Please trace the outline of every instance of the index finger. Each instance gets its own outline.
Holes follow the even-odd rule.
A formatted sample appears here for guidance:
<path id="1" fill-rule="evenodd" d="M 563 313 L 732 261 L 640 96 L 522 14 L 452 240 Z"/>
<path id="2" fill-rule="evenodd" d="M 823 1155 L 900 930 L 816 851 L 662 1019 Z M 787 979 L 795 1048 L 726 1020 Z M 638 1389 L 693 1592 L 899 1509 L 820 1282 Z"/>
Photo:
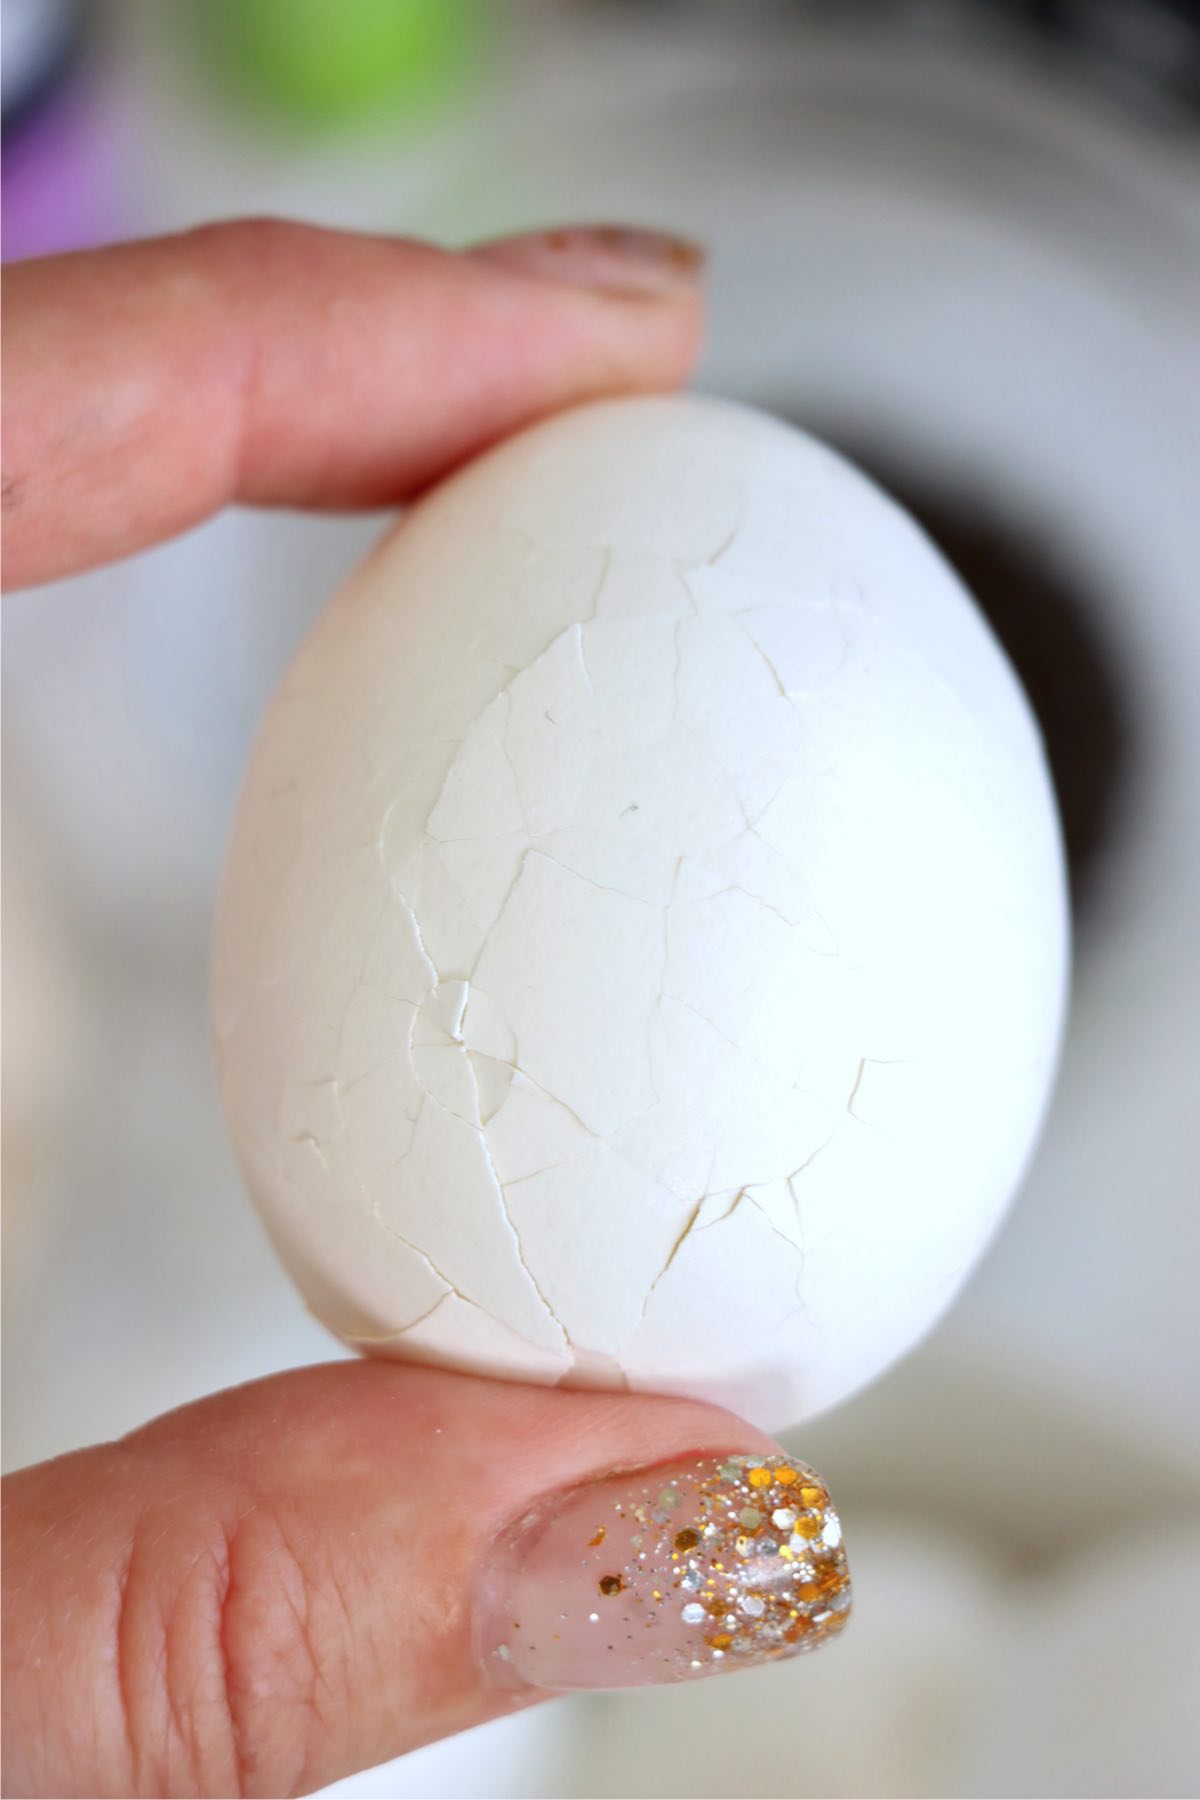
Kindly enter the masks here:
<path id="1" fill-rule="evenodd" d="M 668 388 L 686 378 L 699 336 L 698 257 L 689 245 L 651 233 L 592 228 L 533 235 L 458 256 L 419 242 L 354 235 L 277 221 L 248 219 L 164 238 L 13 266 L 5 278 L 3 504 L 6 587 L 33 584 L 121 556 L 192 526 L 230 502 L 322 508 L 364 507 L 397 501 L 488 442 L 541 414 L 603 392 Z"/>

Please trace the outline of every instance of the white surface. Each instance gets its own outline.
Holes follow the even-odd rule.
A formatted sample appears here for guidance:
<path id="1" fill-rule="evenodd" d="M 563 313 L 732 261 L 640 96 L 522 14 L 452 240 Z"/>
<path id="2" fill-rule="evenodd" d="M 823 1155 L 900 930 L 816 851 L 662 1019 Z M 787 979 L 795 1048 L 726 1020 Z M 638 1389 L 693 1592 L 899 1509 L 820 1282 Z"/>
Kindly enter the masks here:
<path id="1" fill-rule="evenodd" d="M 1036 728 L 1006 661 L 953 574 L 895 505 L 817 441 L 760 414 L 711 402 L 653 399 L 594 404 L 534 428 L 488 455 L 423 502 L 348 581 L 290 667 L 257 740 L 235 826 L 216 941 L 213 1012 L 222 1086 L 242 1165 L 280 1251 L 316 1313 L 351 1344 L 485 1373 L 693 1394 L 778 1430 L 823 1409 L 878 1373 L 933 1323 L 970 1266 L 1025 1165 L 1053 1073 L 1066 975 L 1066 901 L 1056 819 Z"/>
<path id="2" fill-rule="evenodd" d="M 1171 1463 L 1177 1507 L 1193 1505 L 1199 1465 L 1195 1080 L 1200 994 L 1193 921 L 1200 915 L 1199 612 L 1194 598 L 1200 414 L 1200 185 L 1193 139 L 1135 118 L 1002 45 L 979 58 L 813 31 L 797 7 L 766 42 L 731 8 L 715 33 L 677 11 L 658 26 L 631 8 L 512 8 L 526 27 L 491 88 L 421 143 L 402 130 L 295 143 L 216 113 L 177 40 L 173 59 L 160 44 L 174 9 L 130 6 L 141 85 L 121 95 L 137 216 L 148 229 L 255 207 L 456 238 L 574 215 L 679 223 L 712 243 L 714 327 L 704 383 L 886 445 L 918 474 L 973 490 L 1040 534 L 1082 579 L 1120 668 L 1135 735 L 1131 783 L 1082 940 L 1065 1061 L 1046 1135 L 1020 1200 L 992 1252 L 932 1340 L 881 1385 L 804 1436 L 838 1493 L 852 1560 L 860 1492 L 895 1514 L 924 1479 L 958 1499 L 957 1534 L 991 1562 L 1009 1519 L 1050 1534 L 1059 1554 L 1105 1541 L 1121 1509 L 1120 1567 L 1139 1566 L 1149 1524 L 1127 1514 L 1128 1474 Z M 6 788 L 27 795 L 72 925 L 81 1081 L 64 1074 L 33 1177 L 4 1201 L 39 1220 L 7 1253 L 5 1453 L 11 1465 L 114 1433 L 210 1387 L 334 1353 L 272 1258 L 232 1167 L 214 1094 L 206 1027 L 206 948 L 220 848 L 255 714 L 322 600 L 379 530 L 374 523 L 241 515 L 118 568 L 6 602 Z M 1200 1770 L 1188 1714 L 1131 1679 L 1122 1707 L 1056 1696 L 1073 1678 L 1074 1648 L 1060 1639 L 1035 1730 L 1016 1743 L 1006 1689 L 978 1677 L 971 1698 L 1000 1727 L 952 1791 L 982 1793 L 1088 1791 L 1111 1751 L 1112 1791 L 1196 1791 Z M 420 1754 L 421 1793 L 496 1794 L 490 1729 Z M 797 1749 L 787 1706 L 756 1711 L 754 1772 L 785 1788 Z M 1161 1696 L 1186 1669 L 1181 1576 L 1157 1573 L 1162 1631 Z M 651 1792 L 650 1748 L 624 1728 L 629 1785 Z M 563 1792 L 525 1748 L 513 1792 Z M 1096 1423 L 1112 1427 L 1121 1451 L 1106 1462 L 1083 1449 Z M 926 1734 L 919 1787 L 932 1793 L 947 1763 Z M 406 1772 L 368 1776 L 346 1792 L 405 1792 Z M 1005 1466 L 984 1455 L 1003 1410 Z M 946 1375 L 962 1383 L 962 1405 L 944 1404 Z M 959 1580 L 960 1554 L 947 1545 L 945 1583 Z M 1142 1764 L 1130 1778 L 1123 1746 L 1137 1740 Z M 653 1737 L 658 1700 L 644 1699 L 645 1735 Z"/>
<path id="3" fill-rule="evenodd" d="M 461 1796 L 485 1790 L 489 1800 L 530 1800 L 531 1795 L 565 1796 L 578 1767 L 578 1746 L 583 1720 L 583 1706 L 565 1700 L 493 1722 L 346 1779 L 320 1791 L 331 1800 L 461 1800 Z"/>
<path id="4" fill-rule="evenodd" d="M 856 1603 L 853 1627 L 824 1655 L 715 1683 L 683 1685 L 652 1695 L 609 1695 L 592 1704 L 575 1774 L 563 1792 L 585 1796 L 753 1796 L 1176 1795 L 1191 1793 L 1200 1759 L 1200 1729 L 1193 1697 L 1200 1660 L 1200 1532 L 1147 1516 L 1138 1535 L 1138 1575 L 1121 1577 L 1131 1540 L 1125 1532 L 1074 1560 L 1025 1570 L 996 1558 L 983 1543 L 905 1518 L 861 1517 L 854 1538 Z"/>
<path id="5" fill-rule="evenodd" d="M 962 1793 L 964 1727 L 991 1660 L 988 1628 L 1000 1610 L 998 1577 L 975 1547 L 903 1523 L 889 1527 L 865 1519 L 854 1535 L 855 1612 L 851 1628 L 826 1653 L 741 1676 L 644 1695 L 609 1695 L 594 1703 L 580 1765 L 569 1793 L 593 1796 L 799 1796 L 876 1796 Z"/>

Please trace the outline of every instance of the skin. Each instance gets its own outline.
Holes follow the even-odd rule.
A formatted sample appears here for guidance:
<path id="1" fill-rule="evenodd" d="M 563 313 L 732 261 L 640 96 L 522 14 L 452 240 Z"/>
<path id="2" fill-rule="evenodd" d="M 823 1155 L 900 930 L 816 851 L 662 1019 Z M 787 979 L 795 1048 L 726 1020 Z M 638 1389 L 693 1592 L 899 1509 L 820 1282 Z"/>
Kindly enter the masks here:
<path id="1" fill-rule="evenodd" d="M 770 1441 L 717 1409 L 679 1400 L 526 1388 L 399 1364 L 343 1363 L 289 1373 L 188 1406 L 122 1439 L 17 1473 L 4 1482 L 4 1792 L 25 1795 L 277 1795 L 303 1792 L 532 1700 L 493 1693 L 472 1649 L 471 1608 L 495 1536 L 540 1496 L 608 1471 L 697 1453 L 768 1450 Z M 230 503 L 336 508 L 393 504 L 527 419 L 598 393 L 671 388 L 687 376 L 697 348 L 701 308 L 694 286 L 678 281 L 655 292 L 573 286 L 503 249 L 457 257 L 421 244 L 348 236 L 271 222 L 243 222 L 163 240 L 18 266 L 6 273 L 4 321 L 4 575 L 10 586 L 42 582 L 122 556 L 185 529 Z"/>

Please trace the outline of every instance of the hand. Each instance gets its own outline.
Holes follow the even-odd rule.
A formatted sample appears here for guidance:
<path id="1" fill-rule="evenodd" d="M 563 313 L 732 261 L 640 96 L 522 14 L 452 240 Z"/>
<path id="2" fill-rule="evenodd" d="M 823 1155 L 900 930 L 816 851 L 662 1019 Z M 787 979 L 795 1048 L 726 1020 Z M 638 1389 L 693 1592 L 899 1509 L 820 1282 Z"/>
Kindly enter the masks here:
<path id="1" fill-rule="evenodd" d="M 671 1399 L 525 1388 L 392 1362 L 312 1367 L 213 1397 L 109 1444 L 24 1471 L 4 1483 L 5 1793 L 70 1795 L 277 1794 L 300 1792 L 564 1688 L 675 1679 L 803 1646 L 740 1622 L 743 1649 L 726 1661 L 720 1620 L 683 1618 L 720 1559 L 698 1546 L 701 1579 L 672 1595 L 652 1630 L 654 1579 L 677 1584 L 685 1564 L 671 1545 L 736 1495 L 777 1510 L 797 1495 L 815 1532 L 828 1499 L 809 1471 L 780 1458 L 763 1435 L 710 1407 Z M 695 256 L 687 247 L 644 234 L 576 231 L 513 240 L 457 256 L 421 245 L 250 221 L 11 269 L 5 280 L 4 574 L 12 585 L 40 582 L 138 550 L 234 502 L 336 508 L 392 504 L 531 417 L 602 392 L 672 387 L 689 372 L 701 324 Z M 644 1501 L 649 1565 L 639 1566 L 635 1510 Z"/>

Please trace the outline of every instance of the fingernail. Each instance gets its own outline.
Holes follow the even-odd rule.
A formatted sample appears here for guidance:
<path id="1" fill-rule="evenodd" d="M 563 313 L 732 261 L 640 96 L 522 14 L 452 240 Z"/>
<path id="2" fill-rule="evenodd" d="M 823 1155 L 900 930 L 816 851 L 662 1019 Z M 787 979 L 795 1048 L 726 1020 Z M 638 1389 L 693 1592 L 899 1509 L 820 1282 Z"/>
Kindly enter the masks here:
<path id="1" fill-rule="evenodd" d="M 500 240 L 479 246 L 470 252 L 473 257 L 532 277 L 606 293 L 646 297 L 675 295 L 695 289 L 702 277 L 706 256 L 701 246 L 685 238 L 660 232 L 620 226 L 589 226 L 548 230 Z"/>
<path id="2" fill-rule="evenodd" d="M 682 1681 L 758 1664 L 815 1649 L 841 1630 L 850 1611 L 851 1589 L 839 1522 L 821 1477 L 792 1457 L 733 1456 L 700 1458 L 600 1479 L 546 1501 L 525 1515 L 501 1541 L 488 1573 L 480 1618 L 480 1653 L 496 1685 L 553 1690 L 617 1688 Z"/>

